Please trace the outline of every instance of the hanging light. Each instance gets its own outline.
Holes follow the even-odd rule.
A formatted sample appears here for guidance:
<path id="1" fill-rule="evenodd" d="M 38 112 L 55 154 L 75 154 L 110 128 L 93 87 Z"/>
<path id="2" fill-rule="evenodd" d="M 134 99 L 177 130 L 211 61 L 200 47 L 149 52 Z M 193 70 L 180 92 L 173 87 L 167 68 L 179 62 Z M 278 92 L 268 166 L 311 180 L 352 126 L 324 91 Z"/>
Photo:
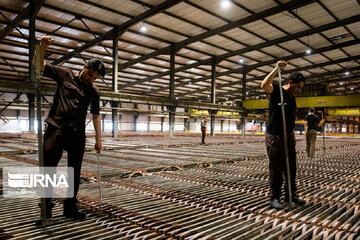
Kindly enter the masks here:
<path id="1" fill-rule="evenodd" d="M 309 47 L 306 51 L 306 54 L 309 55 L 312 53 L 311 47 L 310 49 Z M 308 44 L 306 45 L 310 46 L 309 41 L 309 34 L 308 36 Z"/>
<path id="2" fill-rule="evenodd" d="M 239 63 L 242 64 L 244 63 L 244 60 L 242 56 L 239 60 Z"/>
<path id="3" fill-rule="evenodd" d="M 349 75 L 350 74 L 347 70 L 347 72 L 345 72 L 345 75 Z"/>
<path id="4" fill-rule="evenodd" d="M 223 0 L 221 3 L 222 8 L 224 9 L 228 9 L 230 6 L 230 1 L 228 0 Z"/>
<path id="5" fill-rule="evenodd" d="M 141 32 L 146 32 L 147 30 L 147 28 L 144 22 L 142 22 L 140 28 Z"/>

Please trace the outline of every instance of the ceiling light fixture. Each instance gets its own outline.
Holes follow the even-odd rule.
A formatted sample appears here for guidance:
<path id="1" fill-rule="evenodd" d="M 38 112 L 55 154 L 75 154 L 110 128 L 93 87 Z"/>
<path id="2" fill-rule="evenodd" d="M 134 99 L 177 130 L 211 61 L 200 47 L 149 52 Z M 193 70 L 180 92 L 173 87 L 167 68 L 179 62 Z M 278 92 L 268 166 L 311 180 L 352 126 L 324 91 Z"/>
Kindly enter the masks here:
<path id="1" fill-rule="evenodd" d="M 309 34 L 308 37 L 308 44 L 307 44 L 309 48 L 306 50 L 306 54 L 309 54 L 307 55 L 311 54 L 312 51 L 310 47 L 309 40 Z"/>
<path id="2" fill-rule="evenodd" d="M 221 3 L 222 8 L 224 9 L 228 9 L 230 6 L 230 1 L 228 0 L 223 0 Z"/>
<path id="3" fill-rule="evenodd" d="M 147 28 L 144 22 L 142 22 L 140 28 L 141 32 L 146 32 L 147 30 Z"/>
<path id="4" fill-rule="evenodd" d="M 351 89 L 352 90 L 354 90 L 353 86 Z"/>
<path id="5" fill-rule="evenodd" d="M 349 75 L 350 73 L 349 72 L 345 72 L 345 75 Z"/>
<path id="6" fill-rule="evenodd" d="M 243 64 L 244 62 L 244 60 L 242 56 L 239 60 L 239 63 Z"/>

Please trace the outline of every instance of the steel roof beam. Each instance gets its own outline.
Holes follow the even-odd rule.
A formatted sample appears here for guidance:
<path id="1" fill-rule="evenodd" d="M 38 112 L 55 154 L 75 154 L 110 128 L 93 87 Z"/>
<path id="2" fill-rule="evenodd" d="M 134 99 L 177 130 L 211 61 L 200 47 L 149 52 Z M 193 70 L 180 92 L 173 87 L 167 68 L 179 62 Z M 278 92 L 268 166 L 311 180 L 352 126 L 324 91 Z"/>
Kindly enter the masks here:
<path id="1" fill-rule="evenodd" d="M 312 55 L 323 52 L 329 51 L 340 48 L 350 46 L 357 44 L 360 44 L 360 39 L 357 39 L 346 42 L 332 45 L 324 47 L 317 49 L 313 49 L 313 51 Z M 277 59 L 267 61 L 247 66 L 248 72 L 260 67 L 272 64 L 274 64 L 279 60 Z M 242 67 L 238 67 L 240 68 L 233 69 L 223 72 L 220 73 L 216 73 L 216 77 L 219 77 L 229 75 L 235 73 L 242 73 Z M 282 59 L 287 61 L 290 60 L 305 56 L 309 56 L 305 54 L 307 53 L 301 53 L 293 55 L 292 55 L 281 58 Z M 243 81 L 241 80 L 237 80 L 239 81 L 236 81 L 224 84 L 218 86 L 217 89 L 220 89 L 226 87 L 230 87 L 233 85 L 239 84 Z M 199 81 L 204 81 L 211 78 L 211 76 L 204 76 L 204 77 L 193 79 L 192 83 L 201 82 Z M 205 88 L 190 92 L 187 95 L 195 93 L 199 93 L 205 91 L 209 91 L 211 87 L 206 87 L 208 88 Z M 154 89 L 149 93 L 153 93 L 166 90 L 168 88 L 166 87 L 162 87 L 164 88 Z M 189 83 L 180 83 L 175 85 L 175 87 L 179 87 L 187 85 Z"/>
<path id="2" fill-rule="evenodd" d="M 360 21 L 360 15 L 356 15 L 351 17 L 316 27 L 286 36 L 275 39 L 265 42 L 257 44 L 252 46 L 227 53 L 217 56 L 218 63 L 226 59 L 227 58 L 231 57 L 248 52 L 254 51 L 277 44 L 295 39 L 312 34 L 318 33 L 324 31 L 345 25 Z M 139 80 L 122 86 L 121 85 L 120 89 L 134 85 L 168 75 L 169 75 L 169 71 L 163 72 L 144 79 Z M 175 68 L 175 72 L 183 71 L 192 68 L 194 68 L 200 65 L 207 65 L 211 63 L 211 58 L 207 58 L 209 59 L 202 60 L 195 63 L 183 66 L 176 69 Z M 359 38 L 355 40 L 359 43 L 360 42 Z M 176 84 L 175 88 L 182 85 Z"/>
<path id="3" fill-rule="evenodd" d="M 168 0 L 142 13 L 137 16 L 132 18 L 126 22 L 118 26 L 117 31 L 118 32 L 114 33 L 114 29 L 111 30 L 88 42 L 84 45 L 76 49 L 72 52 L 66 55 L 55 61 L 53 61 L 53 64 L 58 64 L 63 63 L 70 59 L 74 56 L 91 47 L 96 45 L 102 41 L 108 39 L 112 39 L 114 34 L 116 34 L 120 36 L 127 31 L 128 28 L 140 22 L 146 18 L 150 17 L 159 13 L 160 13 L 166 9 L 171 7 L 183 1 L 184 0 Z"/>
<path id="4" fill-rule="evenodd" d="M 0 42 L 2 41 L 25 19 L 29 18 L 30 7 L 30 3 L 26 8 L 13 19 L 5 28 L 1 30 L 0 35 Z M 32 0 L 36 3 L 34 3 L 34 7 L 32 12 L 32 16 L 30 16 L 30 18 L 37 15 L 38 12 L 42 6 L 45 1 L 46 0 Z"/>
<path id="5" fill-rule="evenodd" d="M 175 47 L 177 51 L 186 46 L 193 43 L 218 34 L 235 28 L 256 21 L 276 14 L 290 9 L 294 9 L 315 2 L 314 0 L 294 0 L 284 4 L 276 6 L 258 13 L 249 16 L 211 30 L 197 35 L 179 42 L 175 43 Z M 118 69 L 123 69 L 135 64 L 149 59 L 164 53 L 169 53 L 171 47 L 169 46 L 163 48 L 126 63 L 120 65 Z"/>

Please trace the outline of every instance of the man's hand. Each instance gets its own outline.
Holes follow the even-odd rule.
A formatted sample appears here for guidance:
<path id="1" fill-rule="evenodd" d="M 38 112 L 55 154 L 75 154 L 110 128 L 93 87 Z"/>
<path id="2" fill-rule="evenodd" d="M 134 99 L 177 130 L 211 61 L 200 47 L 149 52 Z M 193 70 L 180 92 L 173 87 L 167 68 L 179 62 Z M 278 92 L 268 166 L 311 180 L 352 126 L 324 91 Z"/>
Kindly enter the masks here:
<path id="1" fill-rule="evenodd" d="M 287 65 L 287 62 L 283 60 L 281 60 L 277 62 L 277 66 L 275 67 L 278 67 L 279 66 L 281 70 L 284 70 L 286 65 Z"/>
<path id="2" fill-rule="evenodd" d="M 54 42 L 52 38 L 49 36 L 42 36 L 40 42 L 40 43 L 42 46 L 46 46 L 46 47 L 50 45 L 52 45 L 53 41 Z"/>
<path id="3" fill-rule="evenodd" d="M 44 56 L 48 46 L 52 44 L 53 42 L 52 38 L 49 36 L 42 36 L 40 42 L 40 51 L 39 55 L 40 59 L 40 69 L 43 73 L 45 70 L 45 65 Z M 33 64 L 36 68 L 36 56 L 34 56 L 33 63 Z"/>
<path id="4" fill-rule="evenodd" d="M 97 153 L 100 153 L 102 148 L 102 144 L 101 139 L 96 139 L 95 147 L 94 148 L 96 149 Z"/>
<path id="5" fill-rule="evenodd" d="M 277 62 L 276 66 L 272 71 L 272 72 L 267 75 L 264 79 L 261 84 L 261 88 L 267 93 L 270 94 L 273 92 L 273 88 L 274 89 L 272 84 L 273 80 L 278 72 L 278 68 L 279 66 L 281 70 L 283 70 L 287 64 L 287 62 L 283 60 L 281 60 Z"/>

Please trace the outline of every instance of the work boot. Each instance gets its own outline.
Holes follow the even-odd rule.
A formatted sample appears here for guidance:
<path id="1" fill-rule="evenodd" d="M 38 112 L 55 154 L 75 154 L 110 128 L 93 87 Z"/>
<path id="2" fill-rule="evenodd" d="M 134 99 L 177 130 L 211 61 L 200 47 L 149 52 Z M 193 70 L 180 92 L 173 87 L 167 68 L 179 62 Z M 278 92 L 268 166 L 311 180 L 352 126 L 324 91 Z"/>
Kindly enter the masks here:
<path id="1" fill-rule="evenodd" d="M 280 210 L 284 208 L 282 204 L 280 203 L 279 199 L 272 199 L 270 202 L 270 207 L 272 208 L 276 208 L 274 209 Z"/>
<path id="2" fill-rule="evenodd" d="M 51 202 L 51 198 L 45 198 L 46 212 L 46 219 L 50 221 L 47 222 L 51 222 L 53 221 L 52 218 L 52 208 L 54 207 L 54 203 Z M 35 223 L 36 226 L 40 226 L 43 225 L 43 221 L 42 221 L 41 217 L 37 219 Z M 41 203 L 38 203 L 39 208 L 41 209 Z"/>
<path id="3" fill-rule="evenodd" d="M 85 213 L 79 212 L 77 208 L 77 200 L 71 199 L 68 199 L 64 200 L 64 209 L 63 213 L 65 217 L 70 218 L 72 218 L 78 220 L 82 220 L 86 218 L 86 217 Z"/>
<path id="4" fill-rule="evenodd" d="M 296 196 L 292 197 L 292 202 L 299 206 L 302 206 L 306 204 L 306 201 Z M 287 202 L 289 202 L 289 198 L 287 197 L 285 197 L 284 201 Z"/>

